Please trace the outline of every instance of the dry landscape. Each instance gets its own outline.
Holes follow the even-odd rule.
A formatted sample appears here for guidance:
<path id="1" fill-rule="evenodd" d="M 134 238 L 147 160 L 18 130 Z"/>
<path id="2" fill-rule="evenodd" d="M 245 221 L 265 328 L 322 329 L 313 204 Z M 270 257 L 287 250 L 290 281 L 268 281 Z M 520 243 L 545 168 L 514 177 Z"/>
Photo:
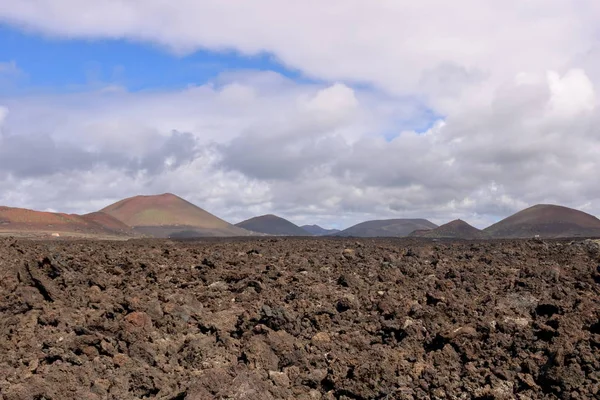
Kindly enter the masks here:
<path id="1" fill-rule="evenodd" d="M 0 0 L 0 400 L 600 400 L 600 41 L 600 0 L 383 0 L 379 1 L 57 0 Z"/>
<path id="2" fill-rule="evenodd" d="M 188 241 L 138 239 L 126 241 L 32 241 L 0 238 L 0 400 L 116 399 L 154 399 L 175 400 L 228 399 L 585 399 L 600 397 L 600 244 L 592 240 L 540 240 L 432 241 L 428 239 L 265 238 Z"/>
<path id="3" fill-rule="evenodd" d="M 539 205 L 522 211 L 480 231 L 461 219 L 439 226 L 424 219 L 370 220 L 339 232 L 308 226 L 315 235 L 330 234 L 334 237 L 310 237 L 310 232 L 278 216 L 266 215 L 233 225 L 174 195 L 131 197 L 86 215 L 50 213 L 7 207 L 0 208 L 0 231 L 5 236 L 0 241 L 0 400 L 125 399 L 197 400 L 208 399 L 582 399 L 600 397 L 600 241 L 587 238 L 600 236 L 600 220 L 589 214 L 559 206 Z"/>
<path id="4" fill-rule="evenodd" d="M 307 225 L 299 226 L 288 220 L 271 214 L 254 217 L 234 225 L 173 194 L 166 193 L 159 195 L 143 195 L 126 198 L 97 211 L 82 215 L 38 211 L 20 208 L 0 207 L 0 236 L 10 236 L 34 238 L 95 238 L 99 239 L 166 238 L 179 239 L 209 237 L 288 236 L 306 237 L 313 236 L 362 237 L 418 237 L 434 239 L 482 239 L 595 237 L 600 239 L 600 219 L 581 211 L 556 205 L 539 204 L 513 214 L 482 230 L 476 228 L 461 220 L 455 220 L 439 226 L 424 218 L 401 218 L 363 221 L 343 230 L 323 228 L 317 225 Z"/>

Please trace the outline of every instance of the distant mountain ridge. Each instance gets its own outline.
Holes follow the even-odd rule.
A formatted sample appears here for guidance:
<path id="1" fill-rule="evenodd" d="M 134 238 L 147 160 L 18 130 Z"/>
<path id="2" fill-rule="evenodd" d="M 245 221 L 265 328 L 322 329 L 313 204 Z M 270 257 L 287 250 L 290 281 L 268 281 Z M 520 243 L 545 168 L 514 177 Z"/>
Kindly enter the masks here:
<path id="1" fill-rule="evenodd" d="M 484 232 L 470 225 L 462 220 L 458 219 L 429 230 L 421 230 L 413 232 L 408 236 L 414 237 L 460 239 L 484 239 L 488 237 Z"/>
<path id="2" fill-rule="evenodd" d="M 388 219 L 386 220 L 377 220 L 367 221 L 357 224 L 338 233 L 334 236 L 367 237 L 405 237 L 417 230 L 427 230 L 437 228 L 437 225 L 425 219 Z"/>
<path id="3" fill-rule="evenodd" d="M 584 212 L 559 205 L 539 204 L 520 211 L 488 227 L 482 231 L 461 220 L 456 220 L 439 226 L 425 219 L 393 219 L 365 221 L 341 231 L 324 229 L 317 225 L 298 226 L 287 220 L 272 214 L 251 218 L 234 225 L 173 194 L 167 193 L 161 195 L 135 196 L 121 200 L 98 211 L 83 215 L 38 211 L 20 208 L 0 206 L 0 235 L 35 237 L 63 236 L 70 237 L 131 238 L 139 237 L 176 238 L 244 236 L 262 236 L 266 235 L 289 236 L 393 237 L 455 238 L 460 239 L 533 238 L 600 237 L 600 219 Z"/>
<path id="4" fill-rule="evenodd" d="M 315 236 L 320 236 L 333 235 L 340 232 L 340 230 L 338 229 L 327 229 L 323 228 L 318 225 L 314 224 L 315 225 L 305 225 L 301 226 L 302 229 Z"/>
<path id="5" fill-rule="evenodd" d="M 285 219 L 272 214 L 262 215 L 263 216 L 254 217 L 236 224 L 235 226 L 241 228 L 251 231 L 269 235 L 286 236 L 310 236 L 310 233 L 300 227 Z"/>

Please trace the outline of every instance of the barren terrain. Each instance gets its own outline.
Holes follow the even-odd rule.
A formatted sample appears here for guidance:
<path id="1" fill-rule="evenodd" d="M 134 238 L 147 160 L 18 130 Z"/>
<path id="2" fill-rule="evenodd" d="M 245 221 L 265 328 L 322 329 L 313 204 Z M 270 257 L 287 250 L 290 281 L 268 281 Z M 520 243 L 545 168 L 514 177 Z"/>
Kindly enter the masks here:
<path id="1" fill-rule="evenodd" d="M 117 242 L 85 241 L 31 241 L 0 238 L 0 400 L 119 399 L 155 398 L 168 400 L 237 399 L 583 399 L 600 397 L 600 246 L 594 241 L 545 241 L 537 240 L 450 242 L 413 239 L 320 239 L 276 238 L 190 241 L 136 240 Z"/>
<path id="2" fill-rule="evenodd" d="M 81 216 L 81 215 L 35 211 L 33 210 L 0 206 L 0 236 L 9 236 L 13 235 L 23 237 L 44 237 L 48 238 L 54 236 L 83 238 L 94 237 L 98 239 L 105 238 L 115 239 L 132 237 L 136 234 L 126 225 L 106 214 L 98 213 L 93 213 Z"/>

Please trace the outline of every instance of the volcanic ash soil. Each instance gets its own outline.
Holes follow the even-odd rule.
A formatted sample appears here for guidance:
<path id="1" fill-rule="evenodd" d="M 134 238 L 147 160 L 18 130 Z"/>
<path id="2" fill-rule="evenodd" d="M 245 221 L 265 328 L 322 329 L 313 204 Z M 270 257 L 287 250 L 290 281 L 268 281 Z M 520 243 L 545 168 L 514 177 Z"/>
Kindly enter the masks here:
<path id="1" fill-rule="evenodd" d="M 292 239 L 260 239 L 231 241 L 179 242 L 154 240 L 119 242 L 33 242 L 4 239 L 0 243 L 0 400 L 119 399 L 152 398 L 170 400 L 239 399 L 600 399 L 600 246 L 594 241 L 528 241 L 438 242 L 411 240 Z"/>

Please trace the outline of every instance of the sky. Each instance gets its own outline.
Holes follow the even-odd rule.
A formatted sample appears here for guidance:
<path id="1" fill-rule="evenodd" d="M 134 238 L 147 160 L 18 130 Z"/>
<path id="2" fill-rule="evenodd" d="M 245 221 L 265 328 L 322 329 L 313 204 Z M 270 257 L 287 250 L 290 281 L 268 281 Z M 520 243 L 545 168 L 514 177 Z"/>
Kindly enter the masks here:
<path id="1" fill-rule="evenodd" d="M 418 217 L 441 223 L 460 218 L 481 228 L 535 203 L 560 204 L 600 216 L 600 115 L 597 92 L 600 79 L 600 3 L 596 0 L 419 0 L 306 0 L 301 2 L 282 0 L 143 0 L 0 0 L 0 205 L 76 213 L 92 212 L 123 198 L 140 194 L 174 193 L 232 223 L 261 214 L 274 213 L 297 223 L 343 228 L 368 219 Z"/>

